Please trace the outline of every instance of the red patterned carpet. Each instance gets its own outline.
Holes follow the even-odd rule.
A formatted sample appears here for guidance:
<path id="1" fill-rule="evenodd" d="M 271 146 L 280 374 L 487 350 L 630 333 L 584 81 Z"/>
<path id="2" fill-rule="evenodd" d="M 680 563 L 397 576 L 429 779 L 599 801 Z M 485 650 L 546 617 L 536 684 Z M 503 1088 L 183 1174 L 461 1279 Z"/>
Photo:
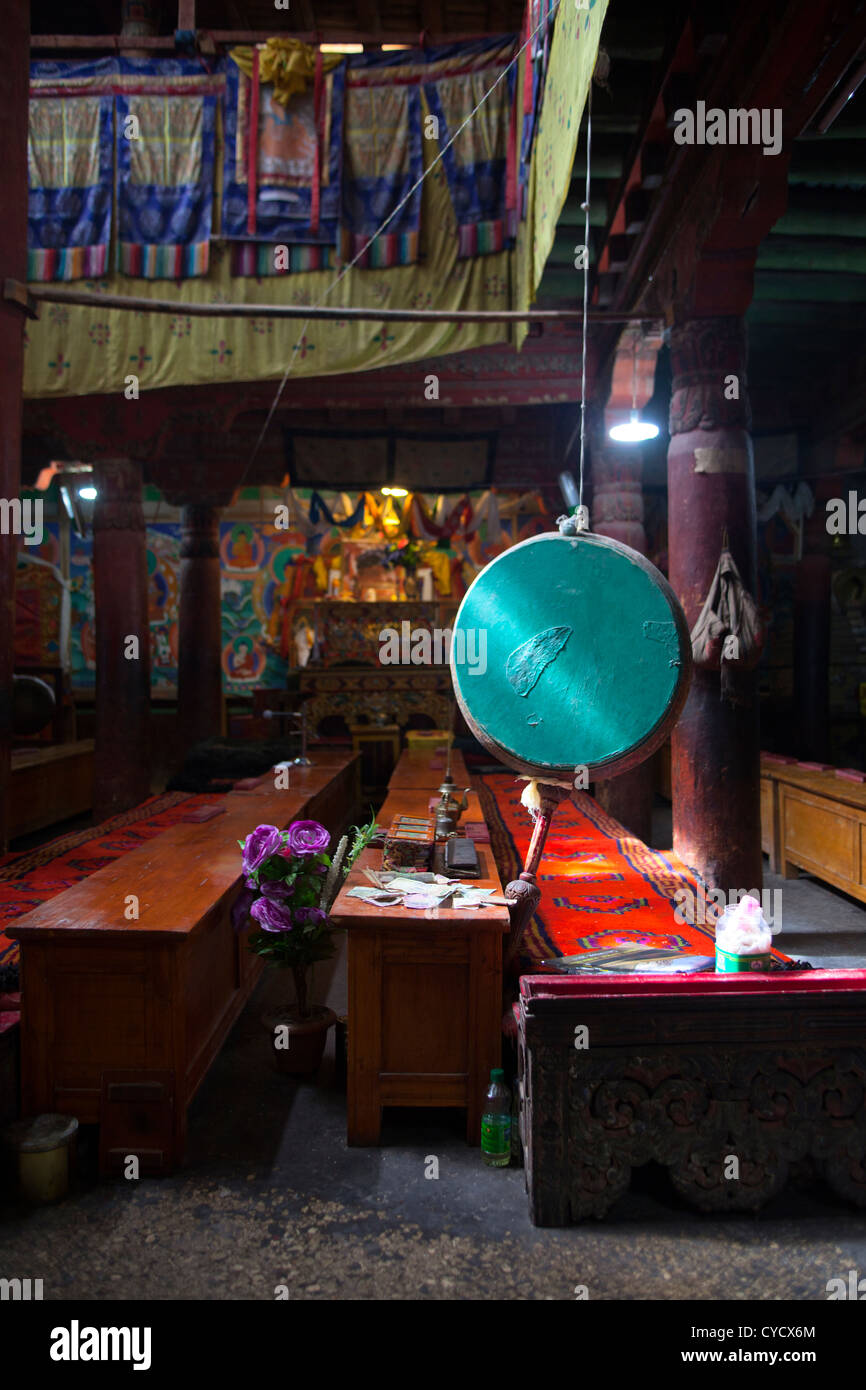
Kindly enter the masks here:
<path id="1" fill-rule="evenodd" d="M 191 811 L 203 805 L 220 803 L 221 795 L 192 795 L 181 792 L 170 792 L 151 798 L 128 811 L 115 816 L 97 826 L 69 833 L 31 850 L 0 856 L 0 984 L 7 989 L 15 988 L 9 968 L 17 965 L 18 945 L 4 934 L 4 926 L 107 864 L 117 857 L 143 844 L 168 828 L 185 820 Z"/>
<path id="2" fill-rule="evenodd" d="M 685 888 L 695 891 L 695 878 L 675 856 L 652 850 L 631 835 L 586 793 L 576 792 L 556 810 L 539 874 L 542 901 L 524 936 L 520 973 L 532 973 L 546 959 L 625 943 L 677 948 L 703 955 L 714 955 L 713 929 L 675 921 L 676 891 Z M 491 838 L 491 846 L 503 883 L 519 876 L 531 838 L 532 820 L 519 800 L 525 784 L 513 774 L 488 774 L 476 779 Z M 781 962 L 788 959 L 779 952 L 773 952 Z"/>

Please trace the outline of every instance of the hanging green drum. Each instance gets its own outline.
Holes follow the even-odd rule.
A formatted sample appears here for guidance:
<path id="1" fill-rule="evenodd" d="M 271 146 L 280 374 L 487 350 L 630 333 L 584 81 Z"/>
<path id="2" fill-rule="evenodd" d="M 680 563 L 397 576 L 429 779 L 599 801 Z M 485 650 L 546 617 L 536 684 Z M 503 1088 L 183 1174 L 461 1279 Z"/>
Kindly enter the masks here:
<path id="1" fill-rule="evenodd" d="M 451 667 L 458 703 L 472 731 L 502 762 L 535 779 L 573 777 L 575 768 L 586 767 L 592 780 L 627 770 L 649 756 L 666 739 L 685 701 L 691 670 L 690 638 L 682 610 L 666 579 L 644 556 L 615 540 L 588 532 L 568 536 L 555 532 L 532 538 L 499 555 L 479 574 L 462 601 L 453 629 Z"/>

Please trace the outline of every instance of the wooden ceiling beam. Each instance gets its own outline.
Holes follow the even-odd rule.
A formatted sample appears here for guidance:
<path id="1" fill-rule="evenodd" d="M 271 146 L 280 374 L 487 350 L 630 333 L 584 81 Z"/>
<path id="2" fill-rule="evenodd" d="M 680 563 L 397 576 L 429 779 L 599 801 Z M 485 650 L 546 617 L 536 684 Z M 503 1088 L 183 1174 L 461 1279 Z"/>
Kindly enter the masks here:
<path id="1" fill-rule="evenodd" d="M 381 35 L 382 25 L 377 0 L 357 0 L 356 8 L 360 27 L 366 32 L 376 36 Z"/>
<path id="2" fill-rule="evenodd" d="M 422 0 L 421 7 L 422 24 L 425 32 L 433 39 L 438 40 L 444 37 L 445 31 L 442 0 Z"/>
<path id="3" fill-rule="evenodd" d="M 488 0 L 486 20 L 488 31 L 504 33 L 510 31 L 510 6 L 507 0 Z"/>
<path id="4" fill-rule="evenodd" d="M 862 41 L 866 10 L 858 10 L 858 0 L 843 0 L 831 14 L 804 0 L 794 0 L 768 34 L 766 20 L 759 9 L 743 4 L 727 45 L 701 81 L 699 96 L 709 105 L 783 108 L 786 154 L 791 150 L 791 141 L 807 125 L 847 69 L 851 54 Z M 718 186 L 719 170 L 707 161 L 704 147 L 673 146 L 663 185 L 654 197 L 635 253 L 620 278 L 614 303 L 618 308 L 640 304 L 646 294 L 659 294 L 677 242 L 681 242 L 690 216 L 705 219 L 713 179 Z M 773 224 L 772 213 L 784 205 L 775 184 L 783 174 L 784 155 L 763 162 L 755 177 L 762 185 L 761 197 L 746 204 L 749 217 L 737 203 L 747 181 L 742 151 L 728 154 L 731 177 L 727 203 L 723 198 L 715 228 L 702 230 L 703 246 L 713 246 L 716 258 L 725 238 L 736 226 L 737 240 L 731 243 L 744 251 L 750 235 L 760 241 Z M 689 284 L 689 267 L 680 264 L 678 279 L 681 286 Z M 749 275 L 739 275 L 738 292 L 747 292 Z M 772 176 L 774 189 L 762 186 Z M 733 297 L 728 312 L 737 312 Z"/>
<path id="5" fill-rule="evenodd" d="M 299 28 L 309 31 L 316 31 L 318 27 L 315 14 L 314 8 L 310 0 L 294 0 L 293 7 L 299 24 Z"/>
<path id="6" fill-rule="evenodd" d="M 19 304 L 40 301 L 103 309 L 109 308 L 160 314 L 183 314 L 190 317 L 217 318 L 261 318 L 390 323 L 406 322 L 435 323 L 481 323 L 485 324 L 526 322 L 540 328 L 543 323 L 569 320 L 577 316 L 573 311 L 392 309 L 346 306 L 310 306 L 282 303 L 266 304 L 247 302 L 198 303 L 59 287 L 53 284 L 26 285 L 8 277 L 3 284 L 2 299 Z M 641 320 L 652 315 L 637 314 L 620 316 L 615 321 Z M 604 317 L 590 309 L 590 318 Z"/>

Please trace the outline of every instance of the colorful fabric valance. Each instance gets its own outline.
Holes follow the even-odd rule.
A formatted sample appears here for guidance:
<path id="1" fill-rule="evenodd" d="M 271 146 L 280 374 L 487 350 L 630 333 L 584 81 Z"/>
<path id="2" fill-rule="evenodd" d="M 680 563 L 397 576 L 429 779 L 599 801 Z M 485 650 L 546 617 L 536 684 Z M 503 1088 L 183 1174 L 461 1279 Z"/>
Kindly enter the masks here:
<path id="1" fill-rule="evenodd" d="M 111 229 L 113 166 L 112 131 L 113 96 L 105 84 L 115 69 L 114 59 L 93 63 L 42 62 L 31 64 L 31 92 L 29 126 L 28 280 L 39 282 L 102 277 L 107 270 Z"/>
<path id="2" fill-rule="evenodd" d="M 313 321 L 301 333 L 297 320 L 268 318 L 269 304 L 315 304 L 324 295 L 334 276 L 328 271 L 250 281 L 241 288 L 232 278 L 230 256 L 213 256 L 207 277 L 181 282 L 172 292 L 177 314 L 140 314 L 107 307 L 96 315 L 91 307 L 58 305 L 26 326 L 24 392 L 26 398 L 55 399 L 117 393 L 118 362 L 139 362 L 147 373 L 147 389 L 281 380 L 291 358 L 293 377 L 286 390 L 294 397 L 302 378 L 324 378 L 388 367 L 406 373 L 407 390 L 418 389 L 417 362 L 431 358 L 454 363 L 454 396 L 489 403 L 488 371 L 501 371 L 503 355 L 469 352 L 508 342 L 518 348 L 527 336 L 525 324 Z M 485 258 L 458 260 L 451 197 L 440 163 L 422 185 L 423 256 L 414 265 L 396 266 L 386 273 L 350 272 L 329 302 L 354 307 L 406 305 L 447 310 L 526 309 L 531 305 L 549 255 L 561 207 L 569 189 L 578 129 L 608 0 L 589 0 L 589 13 L 561 3 L 556 11 L 546 80 L 533 144 L 528 217 L 519 226 L 516 248 Z M 549 385 L 534 353 L 526 363 L 516 354 L 507 356 L 508 388 L 496 387 L 496 400 L 579 400 L 579 373 L 574 373 L 573 355 L 551 352 L 548 362 L 556 381 Z M 186 306 L 203 302 L 232 302 L 241 298 L 261 307 L 261 317 L 221 320 L 186 316 Z M 360 400 L 368 389 L 359 376 L 355 383 L 335 380 L 328 401 L 336 407 Z M 129 282 L 111 265 L 100 287 L 115 293 L 129 292 Z M 139 281 L 134 291 L 144 298 L 165 298 L 164 287 L 152 281 Z M 419 82 L 436 81 L 453 73 L 432 70 L 429 62 L 417 65 Z M 431 166 L 436 143 L 421 136 L 425 168 Z M 495 58 L 488 43 L 477 64 L 489 67 Z M 461 66 L 471 67 L 462 44 Z"/>
<path id="3" fill-rule="evenodd" d="M 459 256 L 463 258 L 500 251 L 513 243 L 518 215 L 515 138 L 515 68 L 496 85 L 505 65 L 501 63 L 475 72 L 447 77 L 425 84 L 425 93 L 430 110 L 438 122 L 439 143 L 458 226 Z M 449 146 L 451 139 L 477 106 L 476 114 Z"/>
<path id="4" fill-rule="evenodd" d="M 315 81 L 283 102 L 278 101 L 272 85 L 259 79 L 258 50 L 254 50 L 253 74 L 250 78 L 231 60 L 226 67 L 225 143 L 222 230 L 226 238 L 294 247 L 300 245 L 336 246 L 340 216 L 345 75 L 345 63 L 328 72 L 318 69 Z"/>
<path id="5" fill-rule="evenodd" d="M 336 247 L 312 245 L 245 242 L 231 242 L 231 272 L 233 276 L 253 276 L 259 278 L 286 274 L 335 269 L 338 262 Z"/>
<path id="6" fill-rule="evenodd" d="M 34 280 L 100 278 L 108 272 L 116 143 L 117 175 L 117 266 L 124 274 L 144 278 L 185 278 L 207 272 L 214 184 L 216 100 L 225 82 L 221 74 L 209 72 L 200 62 L 181 59 L 135 60 L 113 58 L 94 63 L 42 62 L 31 65 L 29 254 L 28 277 Z"/>
<path id="7" fill-rule="evenodd" d="M 343 207 L 342 257 L 349 262 L 361 253 L 358 266 L 378 268 L 413 264 L 418 260 L 422 189 L 413 187 L 420 181 L 423 167 L 420 95 L 418 85 L 397 85 L 390 79 L 386 84 L 357 86 L 350 81 L 346 101 L 346 162 Z M 390 217 L 385 230 L 367 247 L 374 232 Z M 411 189 L 411 195 L 404 206 L 395 212 Z"/>
<path id="8" fill-rule="evenodd" d="M 172 63 L 120 59 L 121 75 L 137 79 L 132 90 L 118 92 L 116 129 L 118 182 L 118 268 L 126 275 L 149 279 L 188 278 L 206 274 L 209 263 L 215 156 L 216 94 L 206 90 L 177 90 L 171 78 L 201 79 L 201 71 L 196 63 L 173 59 Z"/>

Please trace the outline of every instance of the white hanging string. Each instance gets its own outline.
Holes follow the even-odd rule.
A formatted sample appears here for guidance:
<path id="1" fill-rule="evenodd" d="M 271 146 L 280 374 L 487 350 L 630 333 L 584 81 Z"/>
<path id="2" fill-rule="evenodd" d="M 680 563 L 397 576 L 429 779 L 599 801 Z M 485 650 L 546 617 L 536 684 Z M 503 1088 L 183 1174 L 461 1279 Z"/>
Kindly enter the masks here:
<path id="1" fill-rule="evenodd" d="M 541 20 L 499 75 L 437 155 L 351 261 L 345 265 L 317 302 L 312 306 L 313 310 L 323 307 L 332 292 L 365 254 L 375 240 L 398 214 L 434 169 L 481 108 L 519 60 L 521 55 L 526 49 L 530 50 L 527 60 L 531 62 L 531 48 L 536 36 L 545 25 L 553 20 L 563 0 L 553 0 L 550 10 Z M 298 342 L 294 345 L 290 359 L 276 392 L 244 473 L 244 478 L 254 464 L 293 369 L 298 352 L 311 320 L 307 318 L 303 323 Z M 584 306 L 584 333 L 586 311 Z"/>
<path id="2" fill-rule="evenodd" d="M 582 320 L 580 430 L 579 478 L 579 506 L 583 508 L 585 444 L 586 386 L 589 267 L 591 146 L 592 132 L 591 107 L 592 101 L 592 75 L 590 75 L 587 94 L 587 133 L 585 199 L 583 206 L 585 214 L 584 243 L 586 250 L 584 266 Z"/>

